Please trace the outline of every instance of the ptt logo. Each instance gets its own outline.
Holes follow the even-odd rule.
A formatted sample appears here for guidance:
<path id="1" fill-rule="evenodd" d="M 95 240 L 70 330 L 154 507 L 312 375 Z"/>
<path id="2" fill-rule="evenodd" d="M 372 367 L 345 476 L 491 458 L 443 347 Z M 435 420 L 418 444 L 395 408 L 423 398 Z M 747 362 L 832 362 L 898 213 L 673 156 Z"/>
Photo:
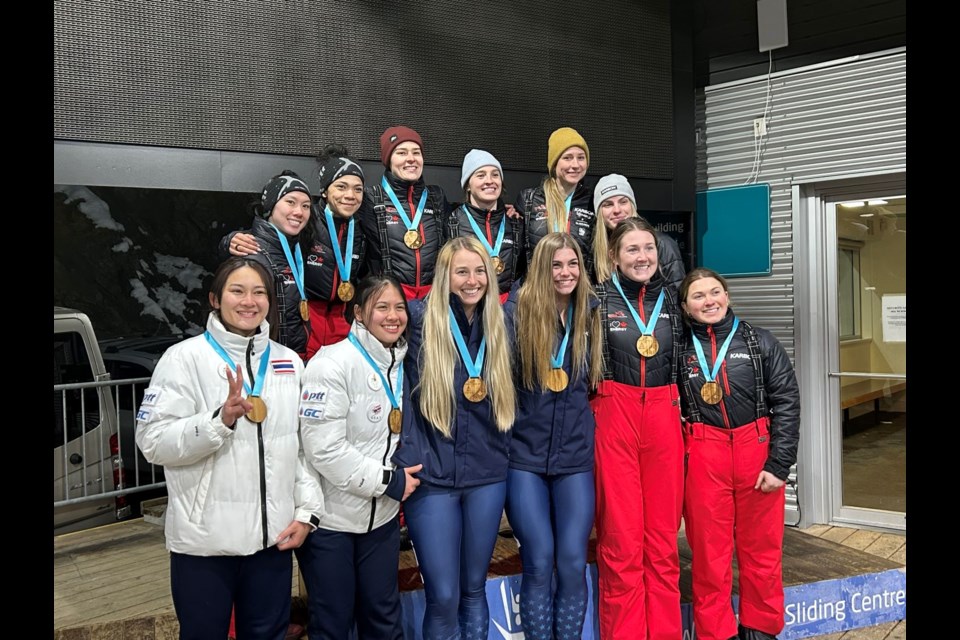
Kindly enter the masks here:
<path id="1" fill-rule="evenodd" d="M 305 418 L 320 419 L 323 417 L 324 410 L 321 408 L 301 408 L 300 415 Z"/>
<path id="2" fill-rule="evenodd" d="M 142 402 L 142 405 L 151 405 L 155 403 L 159 395 L 159 392 L 145 392 Z"/>
<path id="3" fill-rule="evenodd" d="M 327 392 L 323 390 L 317 391 L 304 390 L 302 394 L 302 401 L 305 402 L 321 403 L 325 402 Z"/>

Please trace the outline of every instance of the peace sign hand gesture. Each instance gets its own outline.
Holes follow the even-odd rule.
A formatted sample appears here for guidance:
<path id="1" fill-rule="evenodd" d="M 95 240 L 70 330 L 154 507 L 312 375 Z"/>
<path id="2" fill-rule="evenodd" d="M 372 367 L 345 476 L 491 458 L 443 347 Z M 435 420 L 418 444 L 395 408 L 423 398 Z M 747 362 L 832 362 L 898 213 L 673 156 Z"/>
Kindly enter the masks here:
<path id="1" fill-rule="evenodd" d="M 237 364 L 236 371 L 236 376 L 233 376 L 229 368 L 226 370 L 229 388 L 228 396 L 222 407 L 220 415 L 224 425 L 232 429 L 239 418 L 248 412 L 253 409 L 253 405 L 242 396 L 243 388 L 243 374 L 241 366 Z"/>

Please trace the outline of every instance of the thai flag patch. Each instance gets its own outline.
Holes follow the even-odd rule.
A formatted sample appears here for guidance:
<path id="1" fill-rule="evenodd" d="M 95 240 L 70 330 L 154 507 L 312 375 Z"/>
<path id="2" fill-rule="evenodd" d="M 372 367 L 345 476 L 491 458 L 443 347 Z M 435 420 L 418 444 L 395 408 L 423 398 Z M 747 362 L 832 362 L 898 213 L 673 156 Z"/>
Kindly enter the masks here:
<path id="1" fill-rule="evenodd" d="M 294 374 L 296 371 L 292 360 L 272 360 L 271 363 L 272 369 L 274 374 Z"/>

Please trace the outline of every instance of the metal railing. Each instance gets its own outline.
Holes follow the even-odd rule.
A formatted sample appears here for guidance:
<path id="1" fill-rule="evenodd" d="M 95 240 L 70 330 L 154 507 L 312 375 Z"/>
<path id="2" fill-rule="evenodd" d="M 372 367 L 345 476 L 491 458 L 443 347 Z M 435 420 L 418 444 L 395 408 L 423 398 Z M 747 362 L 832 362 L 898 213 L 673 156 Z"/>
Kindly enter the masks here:
<path id="1" fill-rule="evenodd" d="M 55 458 L 55 484 L 62 475 L 62 487 L 55 486 L 54 508 L 133 494 L 166 486 L 162 466 L 150 464 L 143 457 L 135 444 L 136 416 L 142 391 L 149 382 L 149 377 L 132 379 L 77 383 L 55 384 L 54 446 L 61 449 L 59 456 Z M 109 439 L 115 433 L 117 437 L 117 454 L 111 453 Z M 56 467 L 58 460 L 61 466 L 59 472 Z M 89 437 L 94 430 L 97 435 Z"/>

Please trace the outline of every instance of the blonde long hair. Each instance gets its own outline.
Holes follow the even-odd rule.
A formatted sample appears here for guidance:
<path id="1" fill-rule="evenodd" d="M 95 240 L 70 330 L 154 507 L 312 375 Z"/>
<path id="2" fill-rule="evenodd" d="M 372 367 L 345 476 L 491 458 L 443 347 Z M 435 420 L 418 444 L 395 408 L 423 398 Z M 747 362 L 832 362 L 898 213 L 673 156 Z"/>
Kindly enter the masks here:
<path id="1" fill-rule="evenodd" d="M 553 232 L 546 235 L 535 247 L 525 282 L 519 289 L 516 312 L 517 341 L 523 387 L 532 390 L 536 384 L 545 388 L 547 375 L 552 368 L 551 357 L 556 349 L 556 315 L 547 311 L 556 309 L 556 293 L 553 280 L 553 258 L 560 248 L 571 248 L 575 253 L 580 265 L 580 278 L 572 295 L 573 309 L 570 344 L 573 379 L 577 379 L 587 367 L 591 388 L 603 378 L 603 359 L 601 325 L 598 306 L 590 309 L 590 300 L 596 297 L 587 275 L 579 243 L 570 234 Z M 590 358 L 587 363 L 588 345 Z"/>
<path id="2" fill-rule="evenodd" d="M 611 232 L 607 227 L 599 208 L 596 214 L 596 227 L 593 236 L 593 249 L 595 264 L 596 282 L 603 282 L 610 279 L 613 267 L 613 263 L 609 253 L 609 240 Z M 631 200 L 630 202 L 631 214 L 624 220 L 632 218 L 639 217 L 636 208 Z"/>
<path id="3" fill-rule="evenodd" d="M 450 273 L 452 262 L 456 253 L 463 250 L 472 252 L 480 256 L 488 275 L 482 315 L 479 319 L 483 324 L 483 334 L 486 338 L 486 351 L 482 376 L 487 386 L 496 426 L 499 431 L 506 432 L 511 428 L 515 418 L 516 394 L 513 383 L 509 350 L 495 271 L 490 258 L 477 239 L 471 236 L 453 238 L 442 247 L 437 258 L 434 281 L 426 302 L 423 324 L 423 344 L 421 353 L 420 410 L 425 419 L 445 436 L 450 438 L 452 419 L 460 390 L 455 388 L 454 379 L 455 364 L 460 357 L 453 339 L 449 317 Z"/>

